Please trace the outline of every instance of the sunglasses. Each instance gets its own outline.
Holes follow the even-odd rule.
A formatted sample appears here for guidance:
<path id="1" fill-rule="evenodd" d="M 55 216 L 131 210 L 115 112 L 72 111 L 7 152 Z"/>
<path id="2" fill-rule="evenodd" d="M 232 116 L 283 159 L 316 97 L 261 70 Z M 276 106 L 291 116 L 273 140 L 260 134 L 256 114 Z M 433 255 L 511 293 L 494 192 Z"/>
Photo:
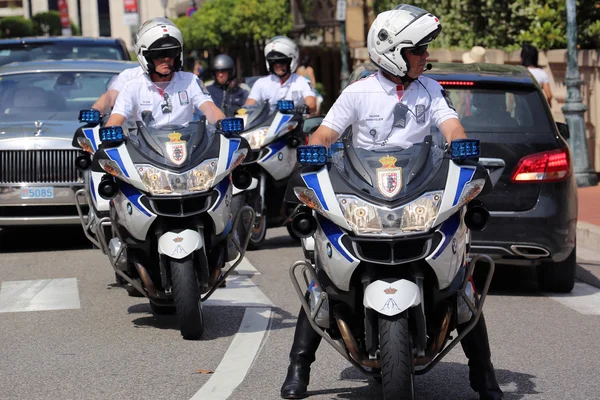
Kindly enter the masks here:
<path id="1" fill-rule="evenodd" d="M 164 50 L 159 50 L 151 51 L 147 52 L 147 58 L 152 59 L 156 59 L 171 58 L 175 58 L 179 55 L 180 51 L 177 49 L 168 49 Z"/>
<path id="2" fill-rule="evenodd" d="M 428 47 L 428 45 L 423 45 L 419 46 L 412 48 L 409 50 L 411 54 L 417 56 L 421 56 L 427 51 Z"/>

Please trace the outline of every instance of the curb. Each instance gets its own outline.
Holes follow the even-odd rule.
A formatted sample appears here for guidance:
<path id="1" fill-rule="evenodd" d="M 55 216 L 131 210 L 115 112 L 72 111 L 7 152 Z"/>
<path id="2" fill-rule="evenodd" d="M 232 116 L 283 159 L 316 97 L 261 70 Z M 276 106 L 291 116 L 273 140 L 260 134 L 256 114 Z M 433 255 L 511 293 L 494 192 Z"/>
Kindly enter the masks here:
<path id="1" fill-rule="evenodd" d="M 578 250 L 576 277 L 579 280 L 589 285 L 600 288 L 600 253 L 600 227 L 580 220 L 577 224 L 577 244 Z"/>

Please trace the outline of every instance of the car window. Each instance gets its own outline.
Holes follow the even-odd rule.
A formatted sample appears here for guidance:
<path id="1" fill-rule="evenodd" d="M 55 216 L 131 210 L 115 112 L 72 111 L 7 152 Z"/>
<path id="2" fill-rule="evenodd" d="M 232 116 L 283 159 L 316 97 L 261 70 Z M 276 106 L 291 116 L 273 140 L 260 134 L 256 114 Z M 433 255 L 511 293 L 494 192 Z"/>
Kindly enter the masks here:
<path id="1" fill-rule="evenodd" d="M 496 132 L 519 133 L 548 131 L 550 127 L 546 112 L 543 106 L 542 100 L 537 91 L 533 90 L 505 89 L 474 89 L 463 87 L 445 87 L 445 90 L 458 114 L 461 122 L 467 132 Z"/>
<path id="2" fill-rule="evenodd" d="M 29 114 L 33 112 L 65 112 L 77 114 L 79 110 L 90 108 L 100 95 L 106 90 L 108 82 L 117 73 L 81 72 L 37 72 L 12 75 L 0 76 L 0 120 L 2 115 Z"/>
<path id="3" fill-rule="evenodd" d="M 46 43 L 42 44 L 30 44 L 25 47 L 21 44 L 15 45 L 0 45 L 0 65 L 16 62 L 43 60 L 84 59 L 102 59 L 121 60 L 124 58 L 118 48 L 112 45 L 100 45 L 96 44 L 90 45 L 75 45 L 51 43 Z"/>

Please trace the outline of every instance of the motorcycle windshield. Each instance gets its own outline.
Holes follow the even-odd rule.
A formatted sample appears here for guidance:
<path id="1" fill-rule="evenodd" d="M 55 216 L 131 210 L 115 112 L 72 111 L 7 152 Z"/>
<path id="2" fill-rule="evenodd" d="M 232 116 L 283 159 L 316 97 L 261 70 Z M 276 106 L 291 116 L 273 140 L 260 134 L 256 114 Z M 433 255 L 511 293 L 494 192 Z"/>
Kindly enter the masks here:
<path id="1" fill-rule="evenodd" d="M 202 162 L 213 143 L 215 136 L 215 127 L 206 124 L 204 119 L 197 121 L 191 122 L 186 126 L 179 126 L 173 125 L 157 127 L 146 126 L 141 120 L 136 123 L 137 129 L 129 131 L 128 146 L 133 146 L 142 158 L 157 166 L 169 169 L 185 170 Z"/>
<path id="2" fill-rule="evenodd" d="M 268 101 L 252 105 L 245 106 L 239 110 L 236 116 L 242 118 L 244 121 L 244 130 L 247 131 L 260 127 L 269 126 L 273 119 L 276 112 L 272 111 Z"/>
<path id="3" fill-rule="evenodd" d="M 424 191 L 427 186 L 438 174 L 443 163 L 445 153 L 443 149 L 432 144 L 431 136 L 428 136 L 423 143 L 418 143 L 407 149 L 399 148 L 388 148 L 384 150 L 375 149 L 371 150 L 355 148 L 351 145 L 351 138 L 344 140 L 344 145 L 332 150 L 332 158 L 333 164 L 347 184 L 355 189 L 357 194 L 364 193 L 384 202 L 394 202 L 407 197 L 412 197 Z"/>

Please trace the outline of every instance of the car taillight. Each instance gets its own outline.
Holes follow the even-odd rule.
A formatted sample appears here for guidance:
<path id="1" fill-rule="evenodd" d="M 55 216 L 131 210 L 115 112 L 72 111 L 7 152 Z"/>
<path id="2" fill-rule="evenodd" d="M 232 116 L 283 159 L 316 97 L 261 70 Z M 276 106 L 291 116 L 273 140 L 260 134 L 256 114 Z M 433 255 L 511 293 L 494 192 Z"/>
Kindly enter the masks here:
<path id="1" fill-rule="evenodd" d="M 559 149 L 546 152 L 533 154 L 522 158 L 519 162 L 511 178 L 512 182 L 550 182 L 563 180 L 570 176 L 572 172 L 572 167 L 567 149 Z"/>

